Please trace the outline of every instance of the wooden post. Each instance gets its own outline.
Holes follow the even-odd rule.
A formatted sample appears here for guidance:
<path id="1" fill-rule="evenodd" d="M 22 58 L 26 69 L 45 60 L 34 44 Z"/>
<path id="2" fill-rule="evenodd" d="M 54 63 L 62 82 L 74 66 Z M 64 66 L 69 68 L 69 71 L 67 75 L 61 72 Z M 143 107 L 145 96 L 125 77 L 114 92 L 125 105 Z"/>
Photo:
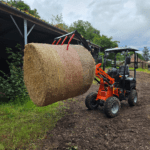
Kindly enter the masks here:
<path id="1" fill-rule="evenodd" d="M 143 61 L 142 63 L 142 70 L 143 68 Z"/>

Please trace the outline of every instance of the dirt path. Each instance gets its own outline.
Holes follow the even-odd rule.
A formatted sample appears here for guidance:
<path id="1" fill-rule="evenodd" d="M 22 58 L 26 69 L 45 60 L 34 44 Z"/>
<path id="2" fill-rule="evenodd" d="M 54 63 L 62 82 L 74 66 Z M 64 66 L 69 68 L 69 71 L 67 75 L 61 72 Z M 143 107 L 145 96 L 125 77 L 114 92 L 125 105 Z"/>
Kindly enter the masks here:
<path id="1" fill-rule="evenodd" d="M 127 101 L 122 102 L 121 107 L 122 107 L 118 116 L 114 118 L 107 118 L 103 112 L 103 107 L 99 106 L 97 110 L 93 110 L 89 111 L 85 105 L 85 99 L 87 95 L 91 92 L 95 92 L 99 89 L 99 85 L 92 85 L 90 89 L 84 94 L 80 96 L 75 97 L 76 101 L 69 103 L 71 109 L 67 110 L 68 114 L 58 121 L 56 127 L 51 131 L 47 132 L 47 137 L 43 140 L 38 140 L 37 144 L 40 143 L 40 150 L 49 150 L 53 147 L 53 150 L 65 150 L 70 146 L 66 144 L 71 142 L 71 146 L 78 146 L 78 150 L 127 150 L 125 149 L 132 150 L 150 150 L 150 74 L 145 73 L 141 72 L 137 72 L 137 83 L 138 97 L 139 101 L 138 105 L 133 107 L 129 107 Z M 54 136 L 49 136 L 52 134 Z M 130 74 L 133 75 L 133 72 Z M 67 105 L 67 102 L 64 104 Z"/>

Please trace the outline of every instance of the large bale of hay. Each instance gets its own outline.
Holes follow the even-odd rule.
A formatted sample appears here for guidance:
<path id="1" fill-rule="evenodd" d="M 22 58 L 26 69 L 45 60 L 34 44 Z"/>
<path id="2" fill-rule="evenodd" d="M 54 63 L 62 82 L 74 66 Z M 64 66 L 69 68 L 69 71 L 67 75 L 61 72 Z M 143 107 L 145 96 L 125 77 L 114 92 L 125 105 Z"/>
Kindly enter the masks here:
<path id="1" fill-rule="evenodd" d="M 35 43 L 30 43 L 25 45 L 24 54 L 24 61 L 23 65 L 24 75 L 24 82 L 30 97 L 33 102 L 38 106 L 46 106 L 56 102 L 77 96 L 82 94 L 86 92 L 90 87 L 93 81 L 95 73 L 95 61 L 90 53 L 87 49 L 80 45 L 69 45 L 69 49 L 66 51 L 67 46 L 66 44 L 62 45 L 55 45 Z"/>

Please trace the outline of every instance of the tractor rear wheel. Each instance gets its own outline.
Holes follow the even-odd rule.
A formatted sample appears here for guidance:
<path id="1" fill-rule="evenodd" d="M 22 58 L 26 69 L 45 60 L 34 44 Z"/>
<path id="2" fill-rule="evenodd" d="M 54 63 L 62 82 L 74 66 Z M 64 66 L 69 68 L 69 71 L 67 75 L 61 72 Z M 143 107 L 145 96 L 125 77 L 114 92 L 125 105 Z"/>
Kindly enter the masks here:
<path id="1" fill-rule="evenodd" d="M 96 101 L 97 93 L 92 92 L 91 94 L 90 92 L 89 96 L 88 94 L 85 100 L 85 104 L 88 109 L 91 110 L 96 109 L 98 106 L 98 101 Z"/>
<path id="2" fill-rule="evenodd" d="M 107 117 L 108 117 L 112 118 L 117 116 L 120 110 L 120 106 L 121 107 L 119 99 L 117 97 L 111 96 L 113 97 L 109 97 L 106 101 L 104 105 L 104 111 Z"/>
<path id="3" fill-rule="evenodd" d="M 138 100 L 137 91 L 134 89 L 133 89 L 130 94 L 128 100 L 128 104 L 131 106 L 135 106 L 136 105 Z"/>

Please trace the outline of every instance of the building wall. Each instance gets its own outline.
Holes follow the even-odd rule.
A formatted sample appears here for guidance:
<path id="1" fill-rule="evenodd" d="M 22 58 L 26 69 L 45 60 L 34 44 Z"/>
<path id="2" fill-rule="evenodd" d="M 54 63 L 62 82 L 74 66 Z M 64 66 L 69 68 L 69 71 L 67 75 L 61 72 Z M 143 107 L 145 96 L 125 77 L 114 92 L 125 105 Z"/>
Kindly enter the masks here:
<path id="1" fill-rule="evenodd" d="M 138 68 L 143 68 L 144 69 L 148 68 L 148 63 L 147 62 L 142 60 L 139 58 L 138 57 L 138 62 L 141 62 L 139 63 L 138 64 Z M 134 54 L 131 56 L 131 63 L 130 65 L 129 63 L 129 67 L 134 68 L 134 63 L 133 64 L 132 62 L 134 62 Z"/>

